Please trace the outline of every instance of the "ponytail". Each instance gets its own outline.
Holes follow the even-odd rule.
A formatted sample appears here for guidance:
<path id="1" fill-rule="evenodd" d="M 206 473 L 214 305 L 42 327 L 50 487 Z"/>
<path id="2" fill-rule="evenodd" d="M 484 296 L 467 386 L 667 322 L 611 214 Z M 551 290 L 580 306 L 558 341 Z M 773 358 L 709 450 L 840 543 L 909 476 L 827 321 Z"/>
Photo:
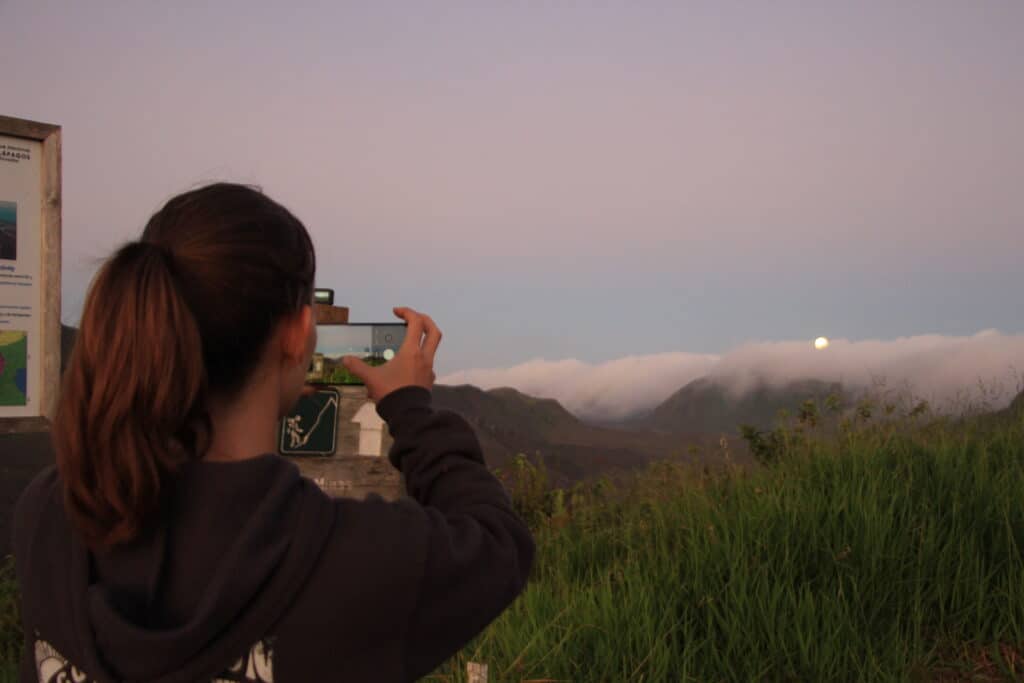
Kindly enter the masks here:
<path id="1" fill-rule="evenodd" d="M 169 249 L 151 242 L 135 242 L 124 245 L 104 264 L 90 288 L 77 339 L 63 380 L 52 432 L 66 511 L 90 547 L 101 549 L 135 538 L 160 504 L 164 478 L 189 459 L 204 453 L 213 432 L 205 407 L 207 384 L 200 331 L 175 279 L 173 257 Z"/>
<path id="2" fill-rule="evenodd" d="M 208 411 L 211 400 L 233 402 L 245 390 L 279 321 L 312 303 L 316 257 L 308 231 L 294 215 L 256 188 L 232 183 L 215 183 L 172 197 L 148 222 L 139 241 L 124 245 L 101 267 L 87 294 L 77 340 L 63 377 L 52 432 L 67 514 L 90 548 L 102 549 L 132 540 L 142 532 L 165 499 L 168 478 L 185 462 L 206 456 L 215 431 Z"/>

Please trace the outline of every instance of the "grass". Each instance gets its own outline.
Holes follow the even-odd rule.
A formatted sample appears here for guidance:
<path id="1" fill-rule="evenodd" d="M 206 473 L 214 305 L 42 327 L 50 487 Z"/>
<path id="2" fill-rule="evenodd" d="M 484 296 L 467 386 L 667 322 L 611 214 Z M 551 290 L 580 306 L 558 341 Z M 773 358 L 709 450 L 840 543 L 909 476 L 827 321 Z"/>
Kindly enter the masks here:
<path id="1" fill-rule="evenodd" d="M 454 658 L 428 677 L 433 681 L 464 681 L 467 660 L 488 663 L 492 681 L 943 681 L 1024 680 L 1024 507 L 1019 503 L 1024 480 L 1024 413 L 1001 420 L 935 418 L 920 403 L 901 415 L 886 409 L 875 415 L 867 404 L 830 422 L 817 406 L 766 435 L 747 430 L 748 441 L 762 437 L 761 448 L 751 448 L 765 466 L 746 470 L 730 466 L 719 472 L 698 472 L 677 464 L 658 463 L 620 491 L 608 492 L 606 483 L 570 491 L 545 490 L 543 464 L 520 458 L 506 475 L 520 511 L 535 530 L 539 555 L 529 585 L 517 601 Z"/>
<path id="2" fill-rule="evenodd" d="M 1024 410 L 995 419 L 936 417 L 924 406 L 875 410 L 865 404 L 845 413 L 828 404 L 802 407 L 796 416 L 769 432 L 744 431 L 759 466 L 740 469 L 722 452 L 723 467 L 697 469 L 679 463 L 657 462 L 626 483 L 590 482 L 567 490 L 548 487 L 543 462 L 520 457 L 502 476 L 511 490 L 516 507 L 534 530 L 539 553 L 525 592 L 479 636 L 425 680 L 465 682 L 467 661 L 487 662 L 491 681 L 636 681 L 1007 681 L 1024 679 Z M 16 652 L 14 585 L 6 572 L 0 586 L 0 652 Z"/>

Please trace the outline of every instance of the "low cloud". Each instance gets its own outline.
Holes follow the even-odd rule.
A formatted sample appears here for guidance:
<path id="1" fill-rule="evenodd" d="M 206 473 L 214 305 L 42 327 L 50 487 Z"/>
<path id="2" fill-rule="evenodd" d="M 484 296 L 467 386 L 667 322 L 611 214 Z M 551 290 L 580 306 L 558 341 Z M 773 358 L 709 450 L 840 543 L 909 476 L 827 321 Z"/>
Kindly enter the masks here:
<path id="1" fill-rule="evenodd" d="M 616 419 L 652 408 L 687 383 L 708 373 L 718 360 L 718 356 L 676 352 L 639 356 L 630 356 L 598 364 L 590 364 L 574 359 L 554 361 L 535 359 L 509 368 L 465 370 L 436 378 L 439 384 L 470 384 L 485 389 L 508 386 L 533 396 L 556 399 L 571 412 L 579 417 L 598 419 Z"/>
<path id="2" fill-rule="evenodd" d="M 574 359 L 552 361 L 537 359 L 508 368 L 474 369 L 456 372 L 437 378 L 439 384 L 470 384 L 486 389 L 508 385 L 532 396 L 555 398 L 577 417 L 600 420 L 618 419 L 651 409 L 690 381 L 705 376 L 718 380 L 739 395 L 761 382 L 778 385 L 801 379 L 836 381 L 851 389 L 879 386 L 898 391 L 907 391 L 940 407 L 968 398 L 988 401 L 993 409 L 1004 408 L 1020 390 L 1024 372 L 1024 334 L 1010 335 L 989 329 L 970 336 L 921 335 L 890 340 L 832 340 L 828 348 L 819 352 L 807 341 L 747 343 L 720 356 L 680 352 L 628 357 L 593 365 Z"/>

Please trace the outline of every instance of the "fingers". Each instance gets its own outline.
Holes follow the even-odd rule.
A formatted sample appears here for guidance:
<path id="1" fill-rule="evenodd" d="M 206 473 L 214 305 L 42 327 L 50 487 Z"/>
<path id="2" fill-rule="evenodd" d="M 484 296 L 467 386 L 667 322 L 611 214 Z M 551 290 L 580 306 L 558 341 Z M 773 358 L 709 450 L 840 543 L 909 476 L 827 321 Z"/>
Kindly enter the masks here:
<path id="1" fill-rule="evenodd" d="M 422 347 L 425 356 L 429 363 L 433 364 L 435 352 L 442 338 L 442 333 L 430 316 L 424 314 L 423 319 L 426 330 L 426 339 Z"/>
<path id="2" fill-rule="evenodd" d="M 420 349 L 425 360 L 432 366 L 435 354 L 442 337 L 442 333 L 431 317 L 407 307 L 396 307 L 394 310 L 396 315 L 406 320 L 407 324 L 406 338 L 400 351 L 412 352 Z"/>
<path id="3" fill-rule="evenodd" d="M 416 351 L 421 345 L 421 339 L 423 332 L 423 323 L 421 315 L 409 308 L 405 307 L 397 307 L 393 309 L 396 315 L 406 321 L 407 327 L 405 340 L 399 350 L 400 353 L 411 353 Z"/>
<path id="4" fill-rule="evenodd" d="M 372 367 L 357 357 L 353 356 L 343 356 L 341 360 L 342 364 L 347 370 L 365 383 L 367 378 L 367 373 Z"/>

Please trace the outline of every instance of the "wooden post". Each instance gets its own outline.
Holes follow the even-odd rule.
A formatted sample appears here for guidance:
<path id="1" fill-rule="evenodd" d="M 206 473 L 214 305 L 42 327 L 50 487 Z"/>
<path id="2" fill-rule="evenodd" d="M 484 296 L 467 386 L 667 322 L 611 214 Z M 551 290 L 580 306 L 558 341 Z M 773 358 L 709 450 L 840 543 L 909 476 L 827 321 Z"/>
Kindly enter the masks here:
<path id="1" fill-rule="evenodd" d="M 484 663 L 467 662 L 467 667 L 468 683 L 487 683 L 488 675 L 488 666 Z"/>
<path id="2" fill-rule="evenodd" d="M 333 324 L 348 323 L 349 310 L 348 307 L 343 307 L 316 303 L 315 308 L 316 317 L 318 323 L 327 324 Z"/>

